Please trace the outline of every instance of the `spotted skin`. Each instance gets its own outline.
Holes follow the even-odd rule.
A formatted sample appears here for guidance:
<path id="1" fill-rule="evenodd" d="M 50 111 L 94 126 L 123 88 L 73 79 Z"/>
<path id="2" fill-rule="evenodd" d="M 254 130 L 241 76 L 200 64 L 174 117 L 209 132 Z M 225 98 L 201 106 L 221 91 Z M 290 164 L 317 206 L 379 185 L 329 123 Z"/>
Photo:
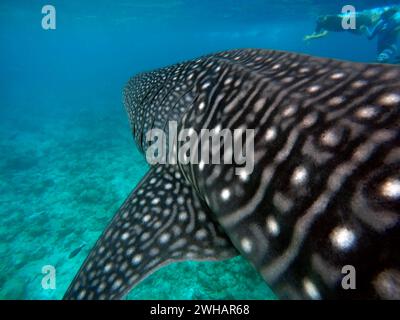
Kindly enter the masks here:
<path id="1" fill-rule="evenodd" d="M 127 200 L 98 242 L 66 294 L 66 298 L 119 298 L 148 273 L 168 261 L 194 258 L 187 244 L 180 250 L 172 249 L 170 241 L 160 244 L 161 231 L 143 219 L 149 215 L 155 220 L 164 209 L 170 209 L 173 215 L 165 227 L 168 231 L 175 226 L 185 229 L 178 218 L 182 208 L 192 212 L 191 220 L 197 225 L 192 232 L 177 233 L 175 240 L 184 239 L 185 243 L 196 243 L 198 258 L 221 258 L 234 254 L 226 235 L 238 251 L 249 260 L 281 298 L 300 299 L 335 299 L 339 298 L 400 299 L 400 257 L 398 253 L 400 234 L 400 67 L 354 63 L 313 57 L 284 52 L 247 49 L 223 52 L 137 76 L 130 80 L 125 90 L 125 104 L 137 145 L 144 153 L 149 146 L 145 139 L 146 131 L 152 128 L 167 129 L 168 120 L 178 120 L 179 128 L 206 129 L 255 129 L 255 157 L 254 172 L 236 175 L 232 164 L 195 164 L 155 167 Z M 341 285 L 343 277 L 342 268 L 347 265 L 355 266 L 356 274 L 356 290 L 344 290 Z M 180 173 L 174 182 L 188 190 L 183 202 L 179 191 L 167 192 L 165 177 Z M 145 230 L 151 230 L 152 244 L 142 250 L 140 239 Z M 207 225 L 208 243 L 195 235 Z M 126 243 L 120 239 L 124 234 L 123 216 L 130 231 Z M 134 264 L 128 252 L 147 257 Z M 153 258 L 149 256 L 149 248 L 160 249 L 161 253 Z M 160 184 L 146 188 L 152 178 Z M 207 217 L 202 223 L 198 217 L 201 212 Z M 173 199 L 171 204 L 166 202 L 167 193 Z M 221 146 L 221 157 L 228 151 Z M 164 202 L 152 203 L 154 197 Z M 112 264 L 108 271 L 107 264 L 111 260 Z M 198 153 L 204 151 L 199 144 Z M 145 196 L 138 194 L 143 188 Z M 195 204 L 190 211 L 187 206 Z"/>

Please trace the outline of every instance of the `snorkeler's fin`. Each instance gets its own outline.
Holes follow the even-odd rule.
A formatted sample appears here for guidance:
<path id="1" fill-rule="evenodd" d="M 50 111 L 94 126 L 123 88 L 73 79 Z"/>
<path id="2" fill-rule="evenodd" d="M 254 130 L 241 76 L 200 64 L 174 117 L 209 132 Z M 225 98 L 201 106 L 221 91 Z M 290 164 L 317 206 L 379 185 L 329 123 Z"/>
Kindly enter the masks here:
<path id="1" fill-rule="evenodd" d="M 237 254 L 230 241 L 212 220 L 210 211 L 207 207 L 177 170 L 176 166 L 159 165 L 151 168 L 149 173 L 145 176 L 118 211 L 111 222 L 94 247 L 70 286 L 64 298 L 69 299 L 116 299 L 121 298 L 135 285 L 148 275 L 163 265 L 172 262 L 182 260 L 209 260 L 226 259 Z"/>
<path id="2" fill-rule="evenodd" d="M 319 33 L 315 33 L 308 35 L 304 36 L 303 41 L 307 41 L 317 39 L 324 37 L 328 34 L 328 31 L 324 30 Z"/>

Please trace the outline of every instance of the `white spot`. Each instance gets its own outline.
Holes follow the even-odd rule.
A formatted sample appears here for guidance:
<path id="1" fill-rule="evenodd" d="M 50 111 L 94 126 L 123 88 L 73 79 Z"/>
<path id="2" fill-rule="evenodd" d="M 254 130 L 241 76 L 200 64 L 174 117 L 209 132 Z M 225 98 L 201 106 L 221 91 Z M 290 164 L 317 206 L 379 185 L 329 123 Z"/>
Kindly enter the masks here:
<path id="1" fill-rule="evenodd" d="M 314 85 L 310 87 L 306 90 L 310 93 L 314 93 L 319 91 L 321 87 L 318 85 Z"/>
<path id="2" fill-rule="evenodd" d="M 297 186 L 298 186 L 304 183 L 307 179 L 308 174 L 306 168 L 302 166 L 300 166 L 295 169 L 291 178 L 291 181 L 292 185 Z"/>
<path id="3" fill-rule="evenodd" d="M 199 164 L 199 170 L 202 171 L 204 169 L 205 165 L 204 161 L 200 161 Z"/>
<path id="4" fill-rule="evenodd" d="M 135 265 L 139 264 L 142 260 L 142 255 L 140 254 L 136 254 L 132 259 L 132 263 Z"/>
<path id="5" fill-rule="evenodd" d="M 202 89 L 206 89 L 210 86 L 210 82 L 207 82 L 202 85 Z"/>
<path id="6" fill-rule="evenodd" d="M 149 214 L 145 215 L 143 218 L 143 222 L 146 223 L 150 221 L 151 217 Z"/>
<path id="7" fill-rule="evenodd" d="M 259 112 L 264 106 L 266 102 L 265 98 L 261 98 L 263 99 L 259 99 L 254 105 L 254 110 L 255 112 Z"/>
<path id="8" fill-rule="evenodd" d="M 224 81 L 225 86 L 226 85 L 230 85 L 228 84 L 232 83 L 233 79 L 230 77 L 228 78 Z"/>
<path id="9" fill-rule="evenodd" d="M 356 112 L 356 116 L 360 119 L 370 119 L 374 118 L 377 114 L 377 110 L 373 107 L 369 106 L 370 107 L 365 107 L 361 108 Z"/>
<path id="10" fill-rule="evenodd" d="M 229 190 L 230 189 L 223 189 L 221 193 L 221 198 L 225 201 L 229 199 L 231 194 Z"/>
<path id="11" fill-rule="evenodd" d="M 151 203 L 154 205 L 157 205 L 160 201 L 160 199 L 158 198 L 154 198 Z"/>
<path id="12" fill-rule="evenodd" d="M 310 71 L 310 69 L 305 67 L 302 68 L 298 71 L 301 73 L 306 73 Z"/>
<path id="13" fill-rule="evenodd" d="M 82 290 L 82 292 L 81 290 L 77 298 L 78 300 L 82 300 L 85 296 L 86 294 L 86 290 Z"/>
<path id="14" fill-rule="evenodd" d="M 292 77 L 286 77 L 282 79 L 282 82 L 285 83 L 289 83 L 293 81 L 295 79 Z"/>
<path id="15" fill-rule="evenodd" d="M 166 217 L 170 215 L 171 211 L 171 209 L 167 208 L 163 210 L 163 216 L 164 216 Z"/>
<path id="16" fill-rule="evenodd" d="M 167 183 L 165 186 L 165 189 L 168 190 L 172 189 L 173 185 L 171 183 Z"/>
<path id="17" fill-rule="evenodd" d="M 307 278 L 303 279 L 303 287 L 305 292 L 310 298 L 314 300 L 318 300 L 321 299 L 320 293 L 314 283 L 312 282 Z"/>
<path id="18" fill-rule="evenodd" d="M 185 221 L 188 217 L 187 213 L 185 212 L 181 212 L 178 217 L 179 220 L 181 221 Z"/>
<path id="19" fill-rule="evenodd" d="M 112 288 L 113 290 L 117 290 L 122 284 L 122 280 L 120 279 L 118 279 L 113 283 Z"/>
<path id="20" fill-rule="evenodd" d="M 267 142 L 273 141 L 276 138 L 277 134 L 276 129 L 274 128 L 270 128 L 266 131 L 265 138 Z"/>
<path id="21" fill-rule="evenodd" d="M 160 243 L 164 244 L 165 243 L 169 241 L 170 237 L 171 236 L 167 233 L 163 233 L 160 237 Z"/>
<path id="22" fill-rule="evenodd" d="M 197 231 L 195 235 L 196 239 L 201 240 L 205 239 L 207 235 L 207 234 L 206 230 L 202 229 L 201 229 Z"/>
<path id="23" fill-rule="evenodd" d="M 296 111 L 296 108 L 293 106 L 289 106 L 291 107 L 288 107 L 284 110 L 283 115 L 285 117 L 289 117 L 293 115 Z"/>
<path id="24" fill-rule="evenodd" d="M 197 216 L 198 220 L 202 222 L 204 222 L 206 219 L 206 214 L 205 216 L 204 212 L 200 211 Z"/>
<path id="25" fill-rule="evenodd" d="M 245 181 L 247 181 L 249 178 L 249 174 L 246 169 L 240 169 L 239 176 L 240 180 Z"/>
<path id="26" fill-rule="evenodd" d="M 272 70 L 275 70 L 280 68 L 281 66 L 281 64 L 275 64 L 272 68 Z"/>
<path id="27" fill-rule="evenodd" d="M 155 230 L 156 229 L 159 229 L 161 227 L 162 223 L 160 221 L 156 221 L 153 226 Z"/>
<path id="28" fill-rule="evenodd" d="M 181 196 L 180 195 L 177 199 L 178 204 L 183 205 L 185 201 L 184 202 L 184 197 Z"/>
<path id="29" fill-rule="evenodd" d="M 400 103 L 400 96 L 399 94 L 391 93 L 389 94 L 387 94 L 380 98 L 380 103 L 386 106 L 393 106 L 399 103 Z"/>
<path id="30" fill-rule="evenodd" d="M 276 236 L 279 235 L 280 231 L 280 229 L 279 225 L 274 217 L 270 216 L 269 216 L 266 221 L 267 228 L 270 233 L 272 236 Z"/>
<path id="31" fill-rule="evenodd" d="M 241 241 L 241 246 L 244 251 L 244 252 L 249 253 L 251 252 L 252 248 L 252 242 L 247 238 L 243 238 Z"/>
<path id="32" fill-rule="evenodd" d="M 124 241 L 128 239 L 129 238 L 129 234 L 130 233 L 126 232 L 122 234 L 121 239 Z"/>
<path id="33" fill-rule="evenodd" d="M 205 102 L 202 101 L 199 105 L 199 107 L 198 105 L 199 110 L 203 110 L 205 107 Z"/>
<path id="34" fill-rule="evenodd" d="M 148 232 L 144 232 L 141 236 L 141 238 L 140 236 L 141 241 L 145 241 L 150 238 L 150 233 Z"/>
<path id="35" fill-rule="evenodd" d="M 352 85 L 352 87 L 356 89 L 364 87 L 366 84 L 367 86 L 367 81 L 361 80 L 357 80 L 359 81 L 355 81 Z"/>
<path id="36" fill-rule="evenodd" d="M 165 204 L 168 206 L 172 204 L 173 202 L 173 198 L 171 197 L 167 197 L 166 201 L 165 199 Z"/>
<path id="37" fill-rule="evenodd" d="M 395 269 L 390 269 L 388 268 L 378 274 L 378 276 L 374 279 L 373 284 L 377 293 L 382 299 L 389 300 L 399 300 L 400 298 L 399 286 L 400 280 L 400 272 Z"/>
<path id="38" fill-rule="evenodd" d="M 107 285 L 103 282 L 102 282 L 98 285 L 97 290 L 99 292 L 103 292 L 105 290 L 106 286 Z"/>
<path id="39" fill-rule="evenodd" d="M 159 254 L 159 249 L 155 247 L 156 248 L 152 248 L 149 253 L 151 256 L 155 256 Z"/>
<path id="40" fill-rule="evenodd" d="M 214 130 L 214 134 L 218 134 L 221 130 L 221 125 L 219 124 L 212 130 Z"/>
<path id="41" fill-rule="evenodd" d="M 353 231 L 347 227 L 345 226 L 339 226 L 335 228 L 334 229 L 330 235 L 330 239 L 333 245 L 337 248 L 341 250 L 346 250 L 350 249 L 353 245 L 355 241 L 356 237 Z"/>
<path id="42" fill-rule="evenodd" d="M 381 185 L 380 190 L 381 193 L 384 197 L 395 200 L 400 199 L 400 181 L 399 179 L 389 178 Z"/>
<path id="43" fill-rule="evenodd" d="M 189 252 L 185 254 L 185 257 L 190 260 L 195 258 L 196 256 L 196 254 L 192 252 Z M 178 251 L 177 253 L 179 253 Z"/>
<path id="44" fill-rule="evenodd" d="M 319 69 L 316 74 L 318 75 L 322 75 L 327 73 L 329 70 L 328 68 L 321 68 L 323 69 Z"/>
<path id="45" fill-rule="evenodd" d="M 342 79 L 345 75 L 346 74 L 339 72 L 341 73 L 336 73 L 332 75 L 331 74 L 331 79 L 336 80 Z"/>
<path id="46" fill-rule="evenodd" d="M 338 97 L 334 97 L 330 99 L 328 103 L 332 106 L 336 106 L 344 102 L 344 98 L 340 96 L 336 96 Z"/>
<path id="47" fill-rule="evenodd" d="M 302 124 L 303 127 L 307 128 L 315 124 L 317 119 L 316 115 L 314 114 L 310 114 L 308 115 L 303 119 Z"/>
<path id="48" fill-rule="evenodd" d="M 320 138 L 321 142 L 324 146 L 333 147 L 337 146 L 340 142 L 340 137 L 332 130 L 327 130 L 322 134 Z"/>
<path id="49" fill-rule="evenodd" d="M 104 268 L 104 272 L 106 272 L 106 273 L 110 271 L 112 268 L 112 263 L 107 263 Z"/>

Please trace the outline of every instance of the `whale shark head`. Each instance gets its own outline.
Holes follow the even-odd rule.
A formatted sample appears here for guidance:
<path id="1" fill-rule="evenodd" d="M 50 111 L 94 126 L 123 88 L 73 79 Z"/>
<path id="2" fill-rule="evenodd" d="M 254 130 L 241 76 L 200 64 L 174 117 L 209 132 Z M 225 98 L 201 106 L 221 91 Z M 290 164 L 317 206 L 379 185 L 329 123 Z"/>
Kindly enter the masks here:
<path id="1" fill-rule="evenodd" d="M 178 131 L 163 150 L 174 155 L 167 163 L 152 163 L 149 172 L 127 198 L 90 253 L 65 295 L 69 299 L 119 299 L 151 272 L 172 261 L 226 259 L 239 253 L 248 259 L 280 297 L 293 299 L 366 298 L 400 299 L 400 261 L 397 247 L 400 237 L 400 68 L 394 66 L 353 63 L 276 51 L 244 49 L 218 53 L 155 71 L 137 75 L 128 82 L 124 92 L 124 100 L 136 145 L 147 156 L 155 141 L 170 140 L 172 122 L 176 122 Z M 232 143 L 213 143 L 205 149 L 203 143 L 191 143 L 198 161 L 179 161 L 177 154 L 188 146 L 185 140 L 175 139 L 184 128 L 191 134 L 209 130 L 214 133 L 251 130 L 253 144 L 251 170 L 236 161 L 234 146 L 247 144 L 240 136 L 231 135 Z M 199 155 L 218 155 L 220 161 L 206 163 Z M 157 135 L 161 131 L 167 135 Z"/>

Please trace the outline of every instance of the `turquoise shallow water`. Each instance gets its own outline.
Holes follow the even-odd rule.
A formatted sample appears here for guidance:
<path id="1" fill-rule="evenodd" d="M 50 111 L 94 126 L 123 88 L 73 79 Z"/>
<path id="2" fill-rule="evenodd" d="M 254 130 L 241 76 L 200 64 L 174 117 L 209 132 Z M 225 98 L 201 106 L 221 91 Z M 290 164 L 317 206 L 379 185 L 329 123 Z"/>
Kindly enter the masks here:
<path id="1" fill-rule="evenodd" d="M 133 74 L 215 51 L 241 47 L 271 48 L 360 61 L 372 61 L 375 56 L 375 45 L 365 39 L 347 35 L 334 35 L 319 42 L 306 43 L 301 40 L 305 34 L 312 32 L 316 14 L 337 12 L 345 2 L 339 1 L 174 1 L 88 1 L 83 5 L 77 1 L 54 1 L 59 16 L 57 31 L 45 32 L 40 27 L 42 1 L 8 1 L 0 3 L 0 240 L 0 299 L 60 299 L 94 243 L 120 205 L 146 172 L 147 165 L 133 143 L 126 115 L 121 102 L 122 87 Z M 275 299 L 273 294 L 245 259 L 238 257 L 223 262 L 181 262 L 161 269 L 143 281 L 128 295 L 130 299 Z M 41 268 L 46 265 L 56 266 L 56 290 L 43 290 Z M 390 2 L 380 1 L 364 1 L 364 8 Z M 83 243 L 87 245 L 71 260 L 69 255 Z"/>

